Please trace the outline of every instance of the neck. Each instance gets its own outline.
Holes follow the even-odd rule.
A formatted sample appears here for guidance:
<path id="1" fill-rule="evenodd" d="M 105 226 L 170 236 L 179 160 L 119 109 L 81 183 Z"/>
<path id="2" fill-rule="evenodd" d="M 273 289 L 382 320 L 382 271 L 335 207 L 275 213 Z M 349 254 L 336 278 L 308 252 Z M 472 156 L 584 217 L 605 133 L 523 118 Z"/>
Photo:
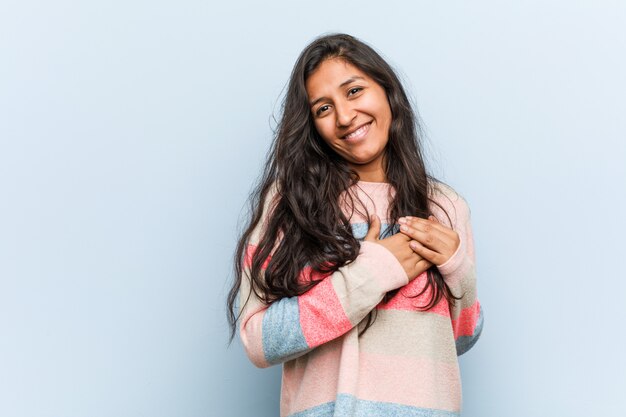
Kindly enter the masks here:
<path id="1" fill-rule="evenodd" d="M 351 167 L 356 171 L 359 176 L 360 181 L 369 182 L 380 183 L 384 183 L 388 182 L 385 173 L 381 168 L 372 170 L 362 169 L 355 169 L 355 167 Z"/>
<path id="2" fill-rule="evenodd" d="M 377 182 L 379 183 L 388 182 L 385 171 L 384 166 L 386 165 L 385 161 L 386 157 L 386 153 L 382 153 L 373 160 L 367 163 L 363 164 L 355 164 L 349 163 L 350 167 L 358 174 L 361 181 L 370 182 Z"/>

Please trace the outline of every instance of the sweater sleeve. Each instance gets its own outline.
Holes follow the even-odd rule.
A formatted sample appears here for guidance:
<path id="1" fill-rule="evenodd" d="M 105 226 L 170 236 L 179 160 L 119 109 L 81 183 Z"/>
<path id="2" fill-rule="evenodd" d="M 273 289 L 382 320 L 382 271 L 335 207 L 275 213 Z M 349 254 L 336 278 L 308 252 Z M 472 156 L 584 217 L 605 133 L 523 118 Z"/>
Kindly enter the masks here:
<path id="1" fill-rule="evenodd" d="M 407 284 L 408 278 L 402 267 L 393 254 L 381 245 L 371 242 L 362 242 L 359 254 L 353 262 L 340 268 L 335 272 L 325 277 L 315 286 L 301 295 L 277 300 L 267 305 L 259 299 L 251 289 L 250 262 L 251 254 L 256 248 L 258 233 L 253 233 L 243 265 L 243 276 L 240 291 L 240 337 L 245 350 L 250 360 L 258 367 L 266 367 L 293 359 L 305 354 L 314 348 L 337 338 L 351 330 L 381 301 L 386 293 Z M 311 273 L 305 269 L 300 273 L 306 277 Z"/>
<path id="2" fill-rule="evenodd" d="M 437 266 L 453 294 L 461 299 L 456 301 L 455 305 L 450 307 L 450 313 L 456 346 L 457 355 L 461 355 L 469 350 L 479 339 L 483 326 L 483 311 L 477 296 L 475 260 L 473 236 L 472 232 L 469 206 L 465 200 L 450 188 L 441 188 L 444 197 L 439 201 L 446 210 L 452 222 L 454 230 L 459 234 L 460 242 L 459 246 L 451 258 L 443 264 Z M 447 216 L 439 210 L 435 210 L 437 218 L 444 223 L 448 223 Z"/>

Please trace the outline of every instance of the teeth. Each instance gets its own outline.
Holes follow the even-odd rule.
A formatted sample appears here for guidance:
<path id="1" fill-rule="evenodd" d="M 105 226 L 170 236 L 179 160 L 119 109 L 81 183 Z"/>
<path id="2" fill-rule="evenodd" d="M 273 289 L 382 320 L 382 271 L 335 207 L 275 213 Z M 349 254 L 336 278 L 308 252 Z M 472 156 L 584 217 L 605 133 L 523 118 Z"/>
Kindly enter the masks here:
<path id="1" fill-rule="evenodd" d="M 349 139 L 358 136 L 366 131 L 368 125 L 365 125 L 350 134 L 345 136 L 346 139 Z"/>

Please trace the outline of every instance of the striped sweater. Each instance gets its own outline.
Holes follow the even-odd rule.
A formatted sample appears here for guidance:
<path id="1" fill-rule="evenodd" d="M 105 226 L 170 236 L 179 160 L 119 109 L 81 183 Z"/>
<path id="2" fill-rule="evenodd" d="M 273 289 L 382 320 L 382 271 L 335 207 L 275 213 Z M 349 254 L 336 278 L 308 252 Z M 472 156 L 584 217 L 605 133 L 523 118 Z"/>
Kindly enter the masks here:
<path id="1" fill-rule="evenodd" d="M 482 311 L 476 295 L 474 251 L 469 209 L 465 201 L 449 187 L 436 183 L 430 196 L 445 208 L 453 224 L 437 205 L 431 203 L 431 210 L 441 223 L 452 227 L 460 236 L 460 246 L 448 261 L 437 267 L 455 296 L 464 296 L 451 308 L 444 297 L 434 308 L 421 312 L 416 306 L 425 305 L 431 293 L 416 297 L 426 282 L 426 272 L 410 282 L 401 265 L 390 251 L 377 243 L 362 241 L 359 254 L 355 261 L 343 267 L 300 296 L 280 299 L 268 305 L 260 301 L 250 290 L 249 274 L 250 258 L 260 237 L 260 227 L 252 234 L 244 264 L 244 277 L 240 291 L 240 337 L 248 357 L 258 368 L 283 363 L 280 416 L 285 417 L 460 416 L 461 403 L 461 382 L 457 356 L 471 348 L 478 338 L 482 328 Z M 376 213 L 382 221 L 381 232 L 388 226 L 388 204 L 395 191 L 390 184 L 361 182 L 349 190 L 362 200 L 370 213 Z M 365 238 L 368 228 L 367 220 L 360 214 L 348 212 L 354 235 L 359 240 Z M 377 309 L 376 321 L 362 336 L 358 335 L 372 309 Z M 400 288 L 399 292 L 387 303 L 382 302 L 385 293 Z"/>

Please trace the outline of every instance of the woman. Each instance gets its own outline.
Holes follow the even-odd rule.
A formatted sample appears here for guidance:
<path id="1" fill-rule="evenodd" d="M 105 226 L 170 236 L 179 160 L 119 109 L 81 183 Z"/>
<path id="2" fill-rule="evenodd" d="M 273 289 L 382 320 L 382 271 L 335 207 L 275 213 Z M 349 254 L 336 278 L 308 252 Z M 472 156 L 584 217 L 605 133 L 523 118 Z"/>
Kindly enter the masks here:
<path id="1" fill-rule="evenodd" d="M 403 88 L 392 68 L 369 46 L 346 34 L 320 37 L 303 50 L 291 74 L 278 130 L 261 180 L 252 201 L 252 218 L 238 245 L 235 262 L 236 279 L 228 298 L 229 316 L 233 336 L 238 322 L 241 340 L 251 361 L 260 368 L 283 363 L 280 416 L 455 416 L 460 414 L 461 390 L 457 357 L 474 345 L 482 330 L 482 312 L 476 296 L 473 244 L 468 205 L 453 189 L 427 175 L 419 146 L 417 121 Z"/>

